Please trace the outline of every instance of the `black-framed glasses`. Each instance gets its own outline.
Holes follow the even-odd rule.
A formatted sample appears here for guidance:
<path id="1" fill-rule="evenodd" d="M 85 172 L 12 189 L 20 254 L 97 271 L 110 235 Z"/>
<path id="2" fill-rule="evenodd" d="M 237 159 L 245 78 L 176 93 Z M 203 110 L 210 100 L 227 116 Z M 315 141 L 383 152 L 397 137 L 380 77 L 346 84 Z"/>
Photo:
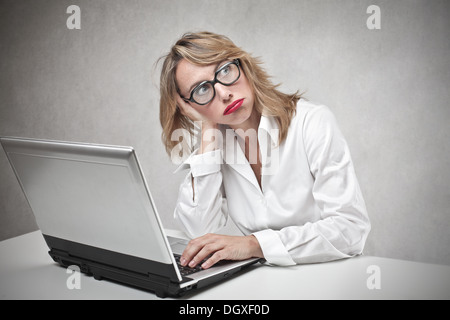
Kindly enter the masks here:
<path id="1" fill-rule="evenodd" d="M 201 105 L 205 105 L 214 99 L 216 92 L 214 87 L 217 82 L 225 86 L 229 86 L 235 83 L 239 79 L 240 75 L 240 68 L 239 61 L 240 60 L 236 59 L 232 61 L 227 63 L 221 67 L 215 72 L 215 76 L 213 81 L 204 81 L 197 85 L 191 92 L 190 98 L 188 99 L 180 95 L 181 98 L 187 102 L 192 102 Z"/>

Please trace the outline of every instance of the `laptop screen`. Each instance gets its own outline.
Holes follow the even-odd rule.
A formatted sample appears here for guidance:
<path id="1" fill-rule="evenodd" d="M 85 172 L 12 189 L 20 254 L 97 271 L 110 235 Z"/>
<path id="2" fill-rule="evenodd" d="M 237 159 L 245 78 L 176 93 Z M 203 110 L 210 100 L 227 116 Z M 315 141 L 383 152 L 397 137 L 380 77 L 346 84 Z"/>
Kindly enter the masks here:
<path id="1" fill-rule="evenodd" d="M 168 264 L 172 262 L 160 222 L 153 205 L 134 152 L 132 148 L 90 145 L 30 140 L 10 139 L 2 139 L 2 144 L 6 152 L 36 218 L 37 223 L 43 234 L 75 242 Z"/>

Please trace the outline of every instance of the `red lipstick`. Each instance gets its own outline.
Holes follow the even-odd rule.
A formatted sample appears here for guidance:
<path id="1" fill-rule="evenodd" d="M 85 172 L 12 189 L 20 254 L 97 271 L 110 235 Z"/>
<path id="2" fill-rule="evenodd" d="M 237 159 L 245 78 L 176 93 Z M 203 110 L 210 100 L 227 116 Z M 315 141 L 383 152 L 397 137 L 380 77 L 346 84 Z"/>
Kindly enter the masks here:
<path id="1" fill-rule="evenodd" d="M 233 102 L 229 105 L 228 105 L 223 114 L 224 115 L 228 115 L 234 112 L 240 108 L 242 106 L 244 99 L 239 99 Z"/>

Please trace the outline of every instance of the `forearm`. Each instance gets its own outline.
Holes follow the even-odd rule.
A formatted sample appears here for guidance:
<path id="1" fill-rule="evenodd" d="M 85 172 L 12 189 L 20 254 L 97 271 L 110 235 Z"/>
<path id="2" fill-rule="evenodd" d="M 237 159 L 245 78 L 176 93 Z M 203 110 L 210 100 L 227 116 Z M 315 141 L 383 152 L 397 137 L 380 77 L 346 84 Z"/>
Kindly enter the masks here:
<path id="1" fill-rule="evenodd" d="M 355 218 L 350 219 L 344 216 L 329 217 L 312 223 L 307 223 L 302 226 L 291 226 L 283 228 L 280 230 L 264 230 L 254 233 L 260 244 L 266 260 L 271 264 L 276 265 L 288 265 L 323 262 L 352 257 L 362 252 L 370 227 L 368 220 Z"/>
<path id="2" fill-rule="evenodd" d="M 201 122 L 201 142 L 200 147 L 198 150 L 198 154 L 203 154 L 207 152 L 217 150 L 218 146 L 217 141 L 218 143 L 217 138 L 214 137 L 215 135 L 216 130 L 218 130 L 218 125 L 216 124 L 211 123 L 207 122 Z M 191 181 L 193 194 L 193 198 L 195 198 L 195 180 L 193 174 L 191 177 Z"/>
<path id="3" fill-rule="evenodd" d="M 214 123 L 206 122 L 201 122 L 201 142 L 198 154 L 202 154 L 219 149 L 220 146 L 219 146 L 221 134 L 218 128 L 218 125 Z"/>
<path id="4" fill-rule="evenodd" d="M 222 175 L 220 163 L 221 151 L 216 149 L 215 151 L 203 154 L 198 154 L 198 152 L 190 157 L 184 164 L 190 166 L 190 171 L 180 186 L 178 196 L 177 204 L 174 214 L 175 218 L 182 224 L 189 235 L 194 238 L 209 232 L 215 232 L 219 229 L 224 226 L 227 220 L 227 205 L 226 200 L 222 193 Z"/>

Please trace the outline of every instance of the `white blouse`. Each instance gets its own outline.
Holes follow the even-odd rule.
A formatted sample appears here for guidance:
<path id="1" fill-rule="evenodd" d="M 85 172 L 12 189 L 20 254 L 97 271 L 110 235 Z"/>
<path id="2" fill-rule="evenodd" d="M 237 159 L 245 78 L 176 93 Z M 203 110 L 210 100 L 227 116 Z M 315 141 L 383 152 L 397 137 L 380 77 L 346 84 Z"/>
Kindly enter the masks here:
<path id="1" fill-rule="evenodd" d="M 289 265 L 330 261 L 361 254 L 370 229 L 370 223 L 347 144 L 330 110 L 325 105 L 317 105 L 302 99 L 297 103 L 297 111 L 291 122 L 286 140 L 278 146 L 278 126 L 274 118 L 262 116 L 258 130 L 262 167 L 261 188 L 241 148 L 242 139 L 230 129 L 221 128 L 225 143 L 223 148 L 202 154 L 193 153 L 178 169 L 189 168 L 189 172 L 180 188 L 174 216 L 184 227 L 187 234 L 193 238 L 218 231 L 231 218 L 244 235 L 253 234 L 257 239 L 267 262 L 276 265 Z M 192 176 L 194 181 L 194 191 L 192 187 Z"/>

